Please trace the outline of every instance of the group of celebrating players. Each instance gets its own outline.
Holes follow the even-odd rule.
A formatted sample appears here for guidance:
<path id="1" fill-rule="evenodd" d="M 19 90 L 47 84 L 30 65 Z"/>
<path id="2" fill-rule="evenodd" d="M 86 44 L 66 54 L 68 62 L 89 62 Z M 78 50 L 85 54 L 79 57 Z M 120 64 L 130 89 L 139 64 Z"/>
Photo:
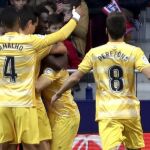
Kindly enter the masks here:
<path id="1" fill-rule="evenodd" d="M 48 59 L 54 55 L 66 53 L 62 48 L 59 52 L 57 47 L 61 44 L 50 46 L 62 40 L 66 39 L 76 26 L 77 23 L 80 18 L 80 8 L 73 9 L 72 15 L 72 19 L 61 29 L 59 31 L 52 34 L 44 35 L 33 35 L 33 34 L 38 23 L 38 14 L 30 6 L 26 6 L 18 12 L 12 7 L 8 7 L 3 10 L 1 14 L 1 22 L 5 28 L 5 34 L 0 37 L 0 42 L 1 52 L 0 57 L 1 75 L 1 85 L 0 89 L 1 93 L 0 112 L 1 117 L 0 118 L 1 125 L 0 136 L 1 134 L 0 143 L 0 149 L 15 149 L 19 143 L 22 143 L 24 149 L 39 149 L 43 150 L 58 149 L 71 149 L 72 143 L 77 133 L 79 125 L 80 115 L 77 106 L 74 101 L 70 91 L 66 92 L 57 104 L 56 102 L 52 107 L 50 104 L 51 95 L 57 91 L 60 86 L 68 76 L 68 73 L 65 68 L 59 71 L 55 71 L 50 67 L 51 63 Z M 42 72 L 39 77 L 41 59 L 45 58 Z M 41 92 L 46 105 L 47 113 L 41 98 Z M 52 58 L 58 60 L 57 56 Z"/>
<path id="2" fill-rule="evenodd" d="M 80 116 L 77 106 L 69 89 L 79 82 L 83 75 L 93 69 L 93 72 L 96 84 L 96 120 L 98 123 L 103 149 L 104 150 L 117 150 L 118 145 L 122 143 L 130 150 L 134 149 L 139 150 L 144 146 L 143 134 L 140 119 L 140 105 L 139 101 L 136 97 L 134 89 L 134 70 L 136 69 L 143 73 L 149 78 L 150 76 L 150 65 L 146 57 L 140 48 L 130 45 L 124 42 L 124 36 L 126 29 L 126 20 L 124 15 L 119 12 L 112 13 L 107 17 L 106 24 L 106 31 L 108 34 L 109 42 L 101 46 L 91 49 L 86 55 L 78 68 L 70 77 L 66 69 L 67 62 L 65 57 L 66 52 L 60 42 L 64 40 L 71 34 L 80 18 L 81 11 L 79 6 L 72 11 L 72 19 L 58 31 L 50 34 L 44 35 L 33 34 L 38 23 L 38 15 L 30 6 L 26 6 L 18 12 L 12 7 L 6 7 L 1 14 L 1 22 L 5 29 L 5 34 L 0 37 L 0 113 L 0 150 L 15 150 L 20 142 L 25 150 L 71 150 L 72 144 L 79 128 Z"/>

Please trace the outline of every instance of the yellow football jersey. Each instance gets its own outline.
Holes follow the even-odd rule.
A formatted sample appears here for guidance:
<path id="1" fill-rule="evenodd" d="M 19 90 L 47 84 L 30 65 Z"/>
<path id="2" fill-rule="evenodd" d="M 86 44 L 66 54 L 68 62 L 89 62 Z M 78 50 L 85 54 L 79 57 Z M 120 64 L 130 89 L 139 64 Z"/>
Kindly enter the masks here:
<path id="1" fill-rule="evenodd" d="M 72 32 L 76 25 L 76 20 L 71 19 L 68 24 L 67 24 L 60 30 L 59 31 L 52 34 L 46 35 L 25 35 L 13 32 L 6 33 L 6 34 L 0 37 L 0 84 L 0 98 L 1 96 L 0 102 L 0 106 L 3 107 L 31 107 L 35 105 L 35 69 L 37 60 L 37 56 L 36 52 L 39 50 L 43 49 L 52 44 L 61 40 L 63 40 Z"/>
<path id="2" fill-rule="evenodd" d="M 35 72 L 36 79 L 37 81 L 38 75 L 39 77 L 41 63 L 42 59 L 48 55 L 49 54 L 52 47 L 53 46 L 49 46 L 44 49 L 39 50 L 37 53 L 37 60 Z"/>
<path id="3" fill-rule="evenodd" d="M 69 76 L 68 72 L 66 70 L 62 70 L 58 72 L 55 71 L 50 68 L 46 68 L 43 73 L 42 76 L 47 78 L 52 82 L 51 85 L 44 90 L 43 89 L 42 95 L 44 99 L 45 100 L 50 103 L 51 98 L 58 90 L 63 84 L 65 81 Z M 68 116 L 75 115 L 75 114 L 77 110 L 77 106 L 73 99 L 73 96 L 71 94 L 71 90 L 68 90 L 62 95 L 60 99 L 59 99 L 54 103 L 52 107 L 49 104 L 48 108 L 49 106 L 48 110 L 58 114 L 59 115 Z"/>
<path id="4" fill-rule="evenodd" d="M 38 51 L 37 54 L 37 60 L 35 70 L 35 80 L 37 81 L 40 71 L 41 65 L 41 60 L 50 53 L 51 47 L 53 46 L 50 46 L 48 47 L 43 50 L 43 49 Z M 41 100 L 41 95 L 36 93 L 36 100 L 35 98 L 37 107 L 39 107 L 43 105 L 42 98 Z"/>
<path id="5" fill-rule="evenodd" d="M 135 79 L 134 74 L 134 70 L 136 69 L 141 72 L 143 68 L 150 66 L 149 62 L 141 49 L 137 47 L 129 45 L 124 42 L 108 42 L 107 44 L 91 49 L 87 54 L 79 66 L 78 70 L 85 73 L 93 69 L 93 72 L 96 84 L 96 120 L 110 118 L 119 118 L 117 119 L 130 118 L 139 117 L 139 110 L 140 108 L 139 103 L 140 103 L 135 94 L 134 83 Z"/>

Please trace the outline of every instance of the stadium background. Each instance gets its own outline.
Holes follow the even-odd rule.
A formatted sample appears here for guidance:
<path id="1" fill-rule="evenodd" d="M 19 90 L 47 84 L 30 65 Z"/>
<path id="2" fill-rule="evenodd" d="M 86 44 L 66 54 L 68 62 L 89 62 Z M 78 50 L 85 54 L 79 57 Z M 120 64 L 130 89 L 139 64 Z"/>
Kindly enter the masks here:
<path id="1" fill-rule="evenodd" d="M 90 100 L 88 101 L 85 99 L 81 100 L 76 100 L 77 103 L 80 111 L 81 117 L 81 121 L 79 130 L 78 135 L 74 141 L 73 150 L 101 150 L 101 144 L 99 139 L 97 125 L 95 121 L 94 122 L 95 114 L 95 100 Z M 150 53 L 149 49 L 150 45 L 150 7 L 145 8 L 147 9 L 142 10 L 140 15 L 140 19 L 142 22 L 142 26 L 139 32 L 136 32 L 133 39 L 133 44 L 140 46 L 145 52 L 148 58 Z M 148 88 L 144 86 L 143 85 L 147 84 L 147 80 L 146 80 L 142 77 L 140 77 L 138 81 L 140 82 L 143 91 L 142 92 L 142 96 L 140 96 L 141 104 L 141 116 L 144 133 L 145 142 L 146 146 L 143 150 L 150 150 L 150 116 L 149 118 L 150 110 L 150 98 L 148 99 L 144 99 L 143 94 L 145 97 L 145 91 L 148 91 L 147 97 L 149 97 L 149 93 L 150 87 L 149 85 Z M 122 150 L 124 149 L 121 145 L 118 149 Z M 5 0 L 1 0 L 1 3 L 6 1 Z M 92 3 L 95 0 L 91 0 Z M 128 2 L 124 0 L 124 4 L 126 2 Z M 140 0 L 136 0 L 139 1 L 140 3 Z"/>

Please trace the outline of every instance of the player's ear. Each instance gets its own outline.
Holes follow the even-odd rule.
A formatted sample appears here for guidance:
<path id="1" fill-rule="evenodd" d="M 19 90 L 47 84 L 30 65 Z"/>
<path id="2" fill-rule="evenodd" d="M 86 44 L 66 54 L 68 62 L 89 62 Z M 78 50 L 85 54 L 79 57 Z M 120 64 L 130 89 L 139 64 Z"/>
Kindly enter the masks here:
<path id="1" fill-rule="evenodd" d="M 108 33 L 108 31 L 106 27 L 105 31 L 107 35 Z"/>
<path id="2" fill-rule="evenodd" d="M 29 27 L 33 24 L 32 21 L 33 20 L 29 20 L 27 24 L 28 28 Z"/>

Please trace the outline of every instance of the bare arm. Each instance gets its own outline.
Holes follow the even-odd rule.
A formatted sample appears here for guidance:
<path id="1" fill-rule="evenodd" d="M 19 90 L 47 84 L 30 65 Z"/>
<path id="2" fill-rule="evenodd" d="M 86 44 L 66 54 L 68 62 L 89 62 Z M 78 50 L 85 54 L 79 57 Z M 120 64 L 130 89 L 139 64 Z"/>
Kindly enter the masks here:
<path id="1" fill-rule="evenodd" d="M 78 70 L 77 71 L 73 73 L 63 85 L 60 89 L 61 90 L 57 90 L 59 91 L 52 97 L 51 102 L 52 103 L 56 101 L 60 96 L 61 98 L 61 96 L 63 93 L 71 88 L 80 81 L 80 80 L 84 75 L 85 73 L 82 72 Z"/>
<path id="2" fill-rule="evenodd" d="M 41 91 L 49 86 L 52 82 L 52 81 L 47 78 L 43 76 L 40 76 L 36 82 L 35 88 L 36 86 L 36 91 L 37 93 L 41 93 Z"/>
<path id="3" fill-rule="evenodd" d="M 150 81 L 150 67 L 147 67 L 143 69 L 142 72 Z"/>

